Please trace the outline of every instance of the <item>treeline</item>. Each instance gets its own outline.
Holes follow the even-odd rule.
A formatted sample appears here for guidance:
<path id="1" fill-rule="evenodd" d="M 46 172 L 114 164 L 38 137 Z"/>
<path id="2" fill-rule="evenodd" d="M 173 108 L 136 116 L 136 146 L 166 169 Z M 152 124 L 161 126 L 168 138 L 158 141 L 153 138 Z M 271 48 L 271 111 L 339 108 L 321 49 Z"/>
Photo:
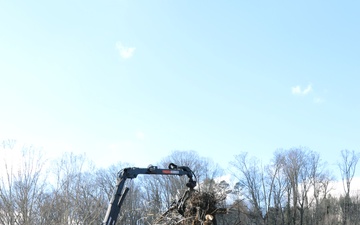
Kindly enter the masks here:
<path id="1" fill-rule="evenodd" d="M 195 173 L 200 191 L 213 192 L 220 196 L 227 195 L 227 199 L 221 201 L 219 207 L 228 208 L 227 214 L 217 216 L 217 225 L 240 225 L 244 224 L 265 225 L 351 225 L 360 224 L 360 193 L 352 192 L 351 185 L 360 155 L 356 151 L 342 150 L 339 154 L 340 161 L 338 169 L 342 176 L 344 187 L 340 195 L 331 195 L 333 176 L 317 152 L 302 147 L 275 151 L 271 162 L 265 165 L 260 164 L 258 160 L 247 153 L 239 153 L 225 170 L 217 166 L 211 159 L 200 156 L 195 151 L 175 151 L 160 160 L 157 166 L 165 168 L 171 163 L 190 167 Z M 38 225 L 101 224 L 105 214 L 120 169 L 131 166 L 122 161 L 105 169 L 99 169 L 83 155 L 67 153 L 55 161 L 48 162 L 39 150 L 33 147 L 23 147 L 15 159 L 7 156 L 14 151 L 15 142 L 9 140 L 1 142 L 0 151 L 3 160 L 0 164 L 0 225 Z M 157 218 L 171 206 L 186 190 L 187 177 L 155 175 L 157 176 L 140 176 L 136 179 L 128 181 L 127 185 L 130 189 L 118 220 L 117 224 L 136 225 L 154 224 Z M 219 179 L 226 174 L 230 174 L 232 182 Z"/>

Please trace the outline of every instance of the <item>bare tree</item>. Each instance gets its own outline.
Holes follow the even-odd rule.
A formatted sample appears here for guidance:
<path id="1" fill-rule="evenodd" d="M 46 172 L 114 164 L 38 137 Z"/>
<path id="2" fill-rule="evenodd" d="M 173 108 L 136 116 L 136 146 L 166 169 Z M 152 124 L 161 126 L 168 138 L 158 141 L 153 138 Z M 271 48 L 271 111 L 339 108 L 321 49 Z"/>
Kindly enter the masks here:
<path id="1" fill-rule="evenodd" d="M 262 169 L 259 165 L 258 160 L 254 158 L 250 159 L 248 157 L 248 153 L 245 152 L 235 156 L 235 161 L 231 162 L 232 167 L 236 170 L 232 172 L 238 181 L 236 185 L 236 189 L 240 189 L 242 193 L 249 202 L 251 206 L 251 210 L 253 223 L 258 224 L 263 224 L 265 219 L 266 212 L 265 211 L 265 199 L 266 199 L 263 187 L 263 173 Z"/>
<path id="2" fill-rule="evenodd" d="M 343 183 L 344 191 L 345 191 L 345 195 L 349 195 L 350 193 L 350 188 L 352 180 L 355 174 L 357 164 L 360 158 L 360 154 L 358 153 L 353 150 L 351 151 L 346 149 L 341 151 L 341 159 L 342 161 L 338 163 Z"/>
<path id="3" fill-rule="evenodd" d="M 11 162 L 9 162 L 8 153 L 13 151 L 15 142 L 10 141 L 12 140 L 3 140 L 2 145 L 3 149 L 1 149 L 2 162 L 0 163 L 1 167 L 0 182 L 1 180 L 0 189 L 0 202 L 1 206 L 0 211 L 0 222 L 2 225 L 15 224 L 16 218 L 15 208 L 14 198 L 15 200 L 15 195 L 13 190 L 14 178 L 15 169 Z M 9 144 L 13 142 L 14 144 Z"/>
<path id="4" fill-rule="evenodd" d="M 184 176 L 180 177 L 176 176 L 160 176 L 145 176 L 139 177 L 141 184 L 141 188 L 143 191 L 143 203 L 148 207 L 144 207 L 145 217 L 143 221 L 151 224 L 155 218 L 158 218 L 161 214 L 171 207 L 172 204 L 182 197 L 184 193 L 187 189 L 186 184 L 188 181 L 188 177 Z M 194 151 L 173 151 L 170 155 L 163 158 L 157 166 L 163 168 L 167 168 L 170 163 L 173 163 L 179 166 L 186 166 L 193 170 L 197 179 L 198 188 L 202 189 L 202 184 L 205 179 L 212 179 L 217 175 L 221 174 L 221 170 L 208 159 L 200 156 Z"/>
<path id="5" fill-rule="evenodd" d="M 357 164 L 360 158 L 360 154 L 358 153 L 353 150 L 351 151 L 346 149 L 341 151 L 341 159 L 342 161 L 338 163 L 342 179 L 345 195 L 343 199 L 342 209 L 343 211 L 343 224 L 345 225 L 348 223 L 348 219 L 351 215 L 350 214 L 350 206 L 351 202 L 350 193 L 351 183 L 353 178 L 355 174 Z"/>
<path id="6" fill-rule="evenodd" d="M 334 180 L 330 172 L 325 168 L 326 164 L 322 162 L 319 154 L 315 152 L 310 152 L 310 179 L 312 187 L 312 204 L 310 203 L 312 210 L 313 208 L 313 213 L 311 223 L 317 225 L 322 223 L 328 213 L 325 206 L 325 201 L 327 197 L 331 190 L 329 186 L 330 182 Z"/>
<path id="7" fill-rule="evenodd" d="M 319 214 L 325 215 L 318 211 L 320 203 L 325 199 L 329 191 L 328 186 L 331 179 L 327 172 L 324 169 L 324 165 L 321 161 L 319 154 L 307 148 L 302 147 L 298 148 L 293 148 L 286 150 L 280 150 L 275 153 L 275 160 L 281 168 L 276 179 L 280 183 L 274 187 L 275 190 L 279 190 L 277 186 L 282 187 L 283 192 L 273 193 L 279 197 L 273 200 L 278 205 L 282 202 L 280 196 L 284 196 L 285 192 L 287 197 L 286 202 L 285 212 L 281 211 L 282 220 L 280 224 L 316 224 L 324 217 Z"/>
<path id="8" fill-rule="evenodd" d="M 268 170 L 269 175 L 272 179 L 273 184 L 271 190 L 273 195 L 269 195 L 269 199 L 268 203 L 269 207 L 271 207 L 270 202 L 270 197 L 272 197 L 272 208 L 268 209 L 268 216 L 269 224 L 280 224 L 285 225 L 285 212 L 283 209 L 286 205 L 285 197 L 288 184 L 287 182 L 286 175 L 284 174 L 282 169 L 284 157 L 281 152 L 278 151 L 274 153 L 274 157 L 271 164 L 269 165 Z"/>
<path id="9" fill-rule="evenodd" d="M 14 145 L 2 145 L 10 147 L 8 149 L 4 149 L 3 155 L 9 154 L 10 155 L 16 153 L 16 160 L 11 160 L 10 156 L 3 159 L 3 167 L 1 170 L 3 173 L 0 178 L 0 198 L 4 208 L 0 209 L 1 216 L 0 223 L 3 224 L 17 224 L 28 225 L 39 224 L 40 219 L 38 210 L 41 206 L 42 199 L 44 194 L 45 184 L 44 180 L 46 176 L 43 172 L 45 161 L 40 150 L 32 146 L 24 146 L 19 150 L 14 149 Z"/>
<path id="10" fill-rule="evenodd" d="M 48 223 L 57 224 L 99 224 L 101 220 L 100 215 L 103 211 L 98 209 L 102 208 L 104 203 L 103 192 L 98 186 L 96 176 L 93 174 L 95 169 L 92 163 L 87 159 L 85 155 L 76 155 L 72 153 L 65 153 L 54 165 L 54 177 L 57 179 L 53 185 L 52 196 L 50 199 L 52 200 L 51 208 L 49 210 L 55 214 L 50 217 Z"/>
<path id="11" fill-rule="evenodd" d="M 199 156 L 195 151 L 174 151 L 168 156 L 163 158 L 160 163 L 161 167 L 167 167 L 170 163 L 174 163 L 180 166 L 186 166 L 190 168 L 194 173 L 196 177 L 197 181 L 197 187 L 201 189 L 202 184 L 204 180 L 208 179 L 212 179 L 217 176 L 221 175 L 221 169 L 209 159 L 204 157 Z M 180 196 L 175 196 L 184 192 L 188 188 L 184 185 L 189 181 L 187 177 L 161 176 L 158 178 L 161 179 L 160 184 L 164 194 L 164 202 L 167 202 L 166 208 L 170 207 L 171 201 Z"/>
<path id="12" fill-rule="evenodd" d="M 292 205 L 291 223 L 294 225 L 296 224 L 297 216 L 297 204 L 299 200 L 299 191 L 300 171 L 305 161 L 302 154 L 301 149 L 295 148 L 289 150 L 285 153 L 284 162 L 283 168 L 287 177 L 290 187 L 289 191 L 291 191 L 292 195 L 291 197 L 292 201 Z"/>

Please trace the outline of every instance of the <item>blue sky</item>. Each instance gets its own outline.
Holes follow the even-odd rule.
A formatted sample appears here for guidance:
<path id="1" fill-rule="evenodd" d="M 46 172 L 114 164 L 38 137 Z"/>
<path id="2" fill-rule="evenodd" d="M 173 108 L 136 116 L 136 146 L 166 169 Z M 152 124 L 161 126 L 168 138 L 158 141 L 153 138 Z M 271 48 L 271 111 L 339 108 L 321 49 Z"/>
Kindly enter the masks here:
<path id="1" fill-rule="evenodd" d="M 323 159 L 335 166 L 341 149 L 360 150 L 360 93 L 359 84 L 360 60 L 359 3 L 354 1 L 175 1 L 13 1 L 0 2 L 0 138 L 11 138 L 25 143 L 43 146 L 46 153 L 52 157 L 65 151 L 84 152 L 100 167 L 119 161 L 128 162 L 140 167 L 155 163 L 175 150 L 195 150 L 202 156 L 207 156 L 225 168 L 235 155 L 245 150 L 267 163 L 276 149 L 305 146 L 320 153 Z"/>

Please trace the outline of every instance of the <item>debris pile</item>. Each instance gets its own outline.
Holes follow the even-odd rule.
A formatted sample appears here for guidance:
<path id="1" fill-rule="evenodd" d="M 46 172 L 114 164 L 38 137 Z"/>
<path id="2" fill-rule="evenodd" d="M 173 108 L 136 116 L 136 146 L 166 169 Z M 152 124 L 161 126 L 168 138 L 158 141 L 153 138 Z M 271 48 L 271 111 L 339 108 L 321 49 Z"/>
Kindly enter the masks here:
<path id="1" fill-rule="evenodd" d="M 154 225 L 216 225 L 215 214 L 223 214 L 227 213 L 227 209 L 223 208 L 217 208 L 220 202 L 224 199 L 213 192 L 201 192 L 192 190 L 189 194 L 180 205 L 178 203 L 176 206 L 172 207 L 166 212 L 156 221 Z"/>

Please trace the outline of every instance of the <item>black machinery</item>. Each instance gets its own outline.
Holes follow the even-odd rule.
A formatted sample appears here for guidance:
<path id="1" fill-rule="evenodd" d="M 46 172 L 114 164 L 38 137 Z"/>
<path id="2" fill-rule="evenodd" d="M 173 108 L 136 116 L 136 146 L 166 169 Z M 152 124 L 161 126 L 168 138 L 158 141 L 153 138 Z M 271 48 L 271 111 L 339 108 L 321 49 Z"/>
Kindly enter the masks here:
<path id="1" fill-rule="evenodd" d="M 181 176 L 185 175 L 190 179 L 185 185 L 192 191 L 196 185 L 196 181 L 195 176 L 193 172 L 189 167 L 183 166 L 178 166 L 170 162 L 168 169 L 160 169 L 155 166 L 150 166 L 147 168 L 143 168 L 131 167 L 122 169 L 118 174 L 116 186 L 108 207 L 104 220 L 102 224 L 105 225 L 115 225 L 116 222 L 121 209 L 121 207 L 129 190 L 127 186 L 123 192 L 126 179 L 132 179 L 136 178 L 139 174 L 158 175 L 176 175 Z M 187 194 L 183 194 L 185 195 L 177 202 L 176 206 L 179 213 L 183 215 L 183 210 L 182 208 L 188 196 Z"/>

